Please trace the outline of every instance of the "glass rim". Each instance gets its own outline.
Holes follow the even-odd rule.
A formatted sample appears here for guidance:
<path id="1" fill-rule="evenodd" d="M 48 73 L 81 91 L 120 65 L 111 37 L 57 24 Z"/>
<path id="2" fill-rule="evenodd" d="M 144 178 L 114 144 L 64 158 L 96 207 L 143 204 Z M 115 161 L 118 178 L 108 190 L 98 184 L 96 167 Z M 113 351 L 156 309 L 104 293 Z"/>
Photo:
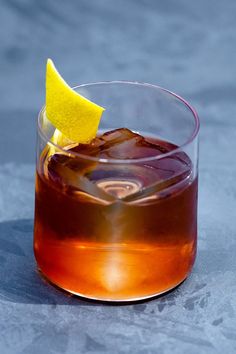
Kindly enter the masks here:
<path id="1" fill-rule="evenodd" d="M 189 138 L 182 144 L 178 146 L 174 149 L 166 153 L 159 155 L 141 158 L 118 159 L 110 158 L 103 158 L 95 157 L 65 149 L 65 148 L 49 140 L 45 133 L 43 131 L 42 126 L 40 122 L 41 117 L 46 114 L 45 105 L 43 106 L 38 115 L 37 125 L 37 129 L 39 134 L 44 141 L 49 145 L 55 148 L 59 151 L 63 153 L 71 156 L 88 160 L 96 162 L 105 163 L 121 164 L 138 163 L 142 163 L 151 161 L 155 160 L 159 160 L 172 155 L 181 151 L 185 147 L 192 143 L 198 135 L 200 127 L 200 122 L 199 117 L 194 107 L 191 105 L 183 98 L 179 95 L 171 91 L 160 86 L 147 83 L 143 82 L 133 81 L 117 80 L 119 81 L 103 81 L 91 83 L 87 83 L 83 84 L 73 87 L 73 91 L 79 88 L 92 86 L 97 85 L 121 84 L 141 86 L 142 87 L 148 87 L 166 92 L 183 103 L 190 111 L 194 119 L 195 125 L 194 129 Z"/>

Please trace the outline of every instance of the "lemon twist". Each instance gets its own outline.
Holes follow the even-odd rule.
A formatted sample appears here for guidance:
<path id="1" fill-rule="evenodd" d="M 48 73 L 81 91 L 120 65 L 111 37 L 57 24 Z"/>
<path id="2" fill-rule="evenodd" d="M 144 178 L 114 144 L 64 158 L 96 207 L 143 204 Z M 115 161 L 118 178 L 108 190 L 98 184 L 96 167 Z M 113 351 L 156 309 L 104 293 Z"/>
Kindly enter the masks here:
<path id="1" fill-rule="evenodd" d="M 46 78 L 46 115 L 49 121 L 53 124 L 56 129 L 52 141 L 58 144 L 62 141 L 68 139 L 73 142 L 80 143 L 89 143 L 96 135 L 102 114 L 105 109 L 82 96 L 75 91 L 65 82 L 56 69 L 51 59 L 48 59 L 47 63 Z"/>

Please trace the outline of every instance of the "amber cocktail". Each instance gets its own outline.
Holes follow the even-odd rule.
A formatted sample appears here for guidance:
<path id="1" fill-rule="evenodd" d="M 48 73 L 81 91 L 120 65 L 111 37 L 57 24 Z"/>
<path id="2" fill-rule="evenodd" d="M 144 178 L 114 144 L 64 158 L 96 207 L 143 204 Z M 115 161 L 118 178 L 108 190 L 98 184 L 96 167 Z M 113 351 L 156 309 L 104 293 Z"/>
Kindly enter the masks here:
<path id="1" fill-rule="evenodd" d="M 154 86 L 128 83 L 103 83 L 78 87 L 78 92 L 82 92 L 106 107 L 102 129 L 97 137 L 88 144 L 72 144 L 61 147 L 49 142 L 54 128 L 48 123 L 43 125 L 42 121 L 46 119 L 44 110 L 40 113 L 39 122 L 38 156 L 36 180 L 35 231 L 34 245 L 35 254 L 39 269 L 51 282 L 72 293 L 92 299 L 116 301 L 125 301 L 143 299 L 162 293 L 175 287 L 187 277 L 192 268 L 196 253 L 197 231 L 197 147 L 198 119 L 196 114 L 186 102 L 169 92 Z"/>

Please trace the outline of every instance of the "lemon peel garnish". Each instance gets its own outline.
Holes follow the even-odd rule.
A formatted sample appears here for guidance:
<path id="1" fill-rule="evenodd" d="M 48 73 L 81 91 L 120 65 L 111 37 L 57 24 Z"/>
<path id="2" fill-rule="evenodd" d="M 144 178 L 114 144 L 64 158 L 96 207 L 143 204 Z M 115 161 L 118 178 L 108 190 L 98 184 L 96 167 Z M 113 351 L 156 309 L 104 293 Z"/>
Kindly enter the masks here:
<path id="1" fill-rule="evenodd" d="M 89 143 L 96 135 L 102 114 L 105 109 L 82 96 L 71 88 L 65 81 L 58 72 L 55 67 L 52 60 L 48 58 L 47 62 L 46 77 L 46 115 L 49 121 L 55 126 L 56 130 L 52 138 L 53 142 L 59 145 L 60 141 L 67 139 L 73 142 L 82 143 Z"/>

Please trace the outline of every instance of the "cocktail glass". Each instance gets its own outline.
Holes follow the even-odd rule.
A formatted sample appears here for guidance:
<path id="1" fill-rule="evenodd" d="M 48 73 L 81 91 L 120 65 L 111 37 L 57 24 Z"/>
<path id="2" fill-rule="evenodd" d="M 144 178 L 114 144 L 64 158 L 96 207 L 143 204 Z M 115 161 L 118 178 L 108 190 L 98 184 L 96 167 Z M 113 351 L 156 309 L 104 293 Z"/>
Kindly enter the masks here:
<path id="1" fill-rule="evenodd" d="M 172 289 L 181 283 L 190 273 L 195 259 L 197 240 L 198 142 L 199 120 L 196 112 L 186 101 L 175 94 L 156 86 L 131 82 L 105 82 L 77 86 L 75 90 L 87 98 L 106 108 L 101 121 L 98 138 L 88 145 L 66 142 L 59 146 L 51 141 L 55 129 L 47 119 L 44 107 L 40 112 L 38 122 L 34 249 L 36 259 L 39 269 L 50 282 L 71 293 L 87 298 L 106 301 L 131 301 L 149 298 Z"/>

